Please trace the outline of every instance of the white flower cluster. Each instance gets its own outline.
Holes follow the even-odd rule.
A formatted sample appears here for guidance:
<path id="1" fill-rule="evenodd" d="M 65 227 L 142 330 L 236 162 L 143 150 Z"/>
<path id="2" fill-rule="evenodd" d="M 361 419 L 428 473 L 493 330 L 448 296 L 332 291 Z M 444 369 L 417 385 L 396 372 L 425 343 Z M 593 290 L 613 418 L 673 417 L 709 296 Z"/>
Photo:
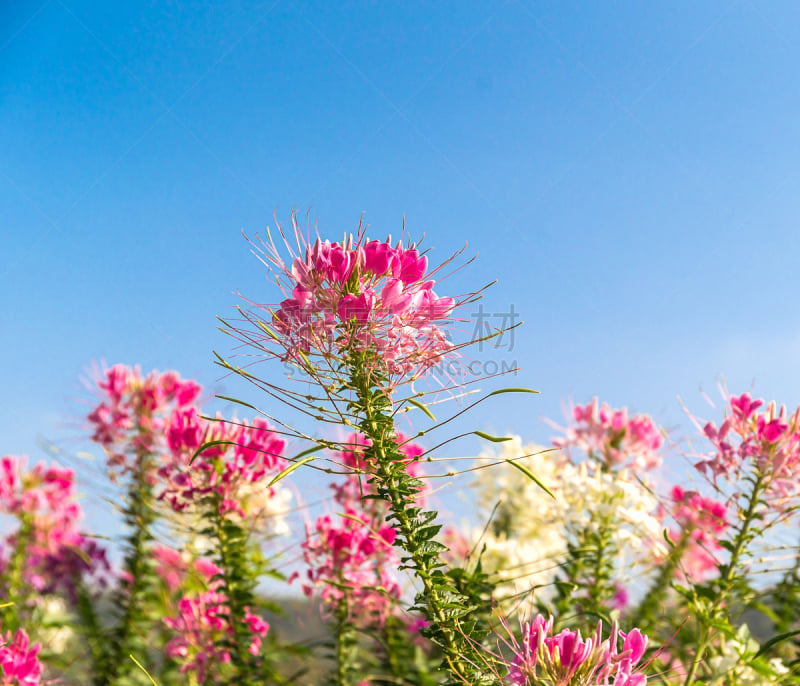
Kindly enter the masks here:
<path id="1" fill-rule="evenodd" d="M 663 546 L 662 526 L 656 516 L 658 501 L 652 493 L 623 470 L 614 474 L 588 470 L 585 464 L 573 465 L 559 452 L 523 444 L 518 436 L 503 444 L 501 454 L 492 456 L 497 462 L 514 461 L 531 471 L 555 495 L 554 499 L 522 472 L 509 464 L 499 464 L 480 470 L 476 485 L 480 515 L 486 520 L 494 512 L 489 527 L 479 527 L 472 532 L 472 542 L 486 545 L 483 559 L 484 569 L 501 579 L 499 598 L 518 596 L 534 591 L 538 600 L 547 599 L 560 564 L 565 561 L 568 542 L 577 540 L 588 532 L 608 531 L 619 555 L 616 561 L 618 577 L 624 578 L 648 555 L 652 556 L 655 547 Z"/>
<path id="2" fill-rule="evenodd" d="M 708 683 L 712 685 L 724 686 L 770 686 L 776 683 L 777 678 L 788 673 L 788 669 L 779 658 L 773 658 L 767 663 L 766 670 L 772 674 L 764 674 L 751 667 L 748 663 L 757 652 L 760 645 L 750 638 L 745 624 L 739 630 L 738 635 L 741 640 L 730 640 L 722 643 L 722 654 L 712 657 L 708 661 L 708 665 L 711 670 L 711 676 Z"/>

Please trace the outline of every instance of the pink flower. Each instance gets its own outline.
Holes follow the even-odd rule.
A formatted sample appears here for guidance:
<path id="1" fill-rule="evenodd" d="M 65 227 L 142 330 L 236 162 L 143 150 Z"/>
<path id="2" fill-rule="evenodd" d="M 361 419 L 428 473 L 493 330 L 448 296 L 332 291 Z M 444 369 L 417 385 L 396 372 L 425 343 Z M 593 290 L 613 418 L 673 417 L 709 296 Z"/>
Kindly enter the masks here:
<path id="1" fill-rule="evenodd" d="M 207 674 L 213 674 L 217 665 L 231 662 L 231 657 L 226 646 L 235 630 L 231 624 L 227 596 L 213 589 L 213 583 L 210 591 L 183 597 L 178 604 L 178 614 L 163 620 L 166 626 L 173 630 L 174 636 L 165 646 L 165 655 L 179 663 L 181 673 L 195 672 L 199 682 L 204 683 Z M 270 625 L 260 617 L 252 613 L 249 608 L 245 608 L 245 616 L 242 621 L 251 633 L 250 652 L 255 656 L 260 650 L 263 637 L 267 635 Z"/>
<path id="2" fill-rule="evenodd" d="M 700 471 L 711 476 L 715 482 L 721 477 L 731 481 L 737 480 L 744 474 L 758 474 L 765 488 L 765 496 L 770 505 L 781 511 L 792 506 L 792 502 L 800 493 L 800 407 L 789 417 L 784 406 L 779 411 L 774 403 L 770 403 L 762 413 L 758 411 L 764 404 L 762 400 L 754 400 L 746 393 L 729 399 L 730 412 L 718 428 L 713 422 L 706 423 L 702 431 L 714 447 L 714 452 L 705 459 L 698 461 L 695 466 Z"/>
<path id="3" fill-rule="evenodd" d="M 21 628 L 12 636 L 9 631 L 0 642 L 0 667 L 3 686 L 39 686 L 42 669 L 37 656 L 41 648 L 40 643 L 30 647 L 28 634 Z"/>
<path id="4" fill-rule="evenodd" d="M 273 273 L 287 298 L 276 307 L 259 307 L 269 312 L 269 322 L 260 322 L 258 310 L 249 313 L 248 319 L 262 331 L 270 323 L 275 335 L 255 336 L 242 332 L 243 339 L 271 356 L 296 363 L 307 371 L 309 356 L 318 355 L 327 367 L 331 359 L 342 360 L 355 352 L 375 353 L 371 358 L 382 374 L 388 377 L 388 389 L 420 377 L 444 356 L 456 353 L 441 328 L 449 322 L 458 303 L 452 298 L 436 296 L 427 257 L 414 245 L 367 239 L 361 230 L 357 236 L 349 236 L 340 244 L 317 239 L 312 243 L 302 234 L 292 214 L 293 240 L 284 239 L 290 255 L 291 267 L 287 267 L 275 242 L 270 239 L 260 249 L 262 260 Z"/>
<path id="5" fill-rule="evenodd" d="M 534 686 L 545 683 L 555 686 L 587 686 L 597 684 L 627 684 L 634 686 L 646 684 L 646 677 L 643 673 L 635 671 L 646 650 L 647 639 L 637 628 L 628 633 L 618 632 L 616 623 L 612 626 L 609 638 L 602 639 L 602 623 L 598 623 L 595 633 L 584 639 L 579 631 L 566 629 L 552 636 L 553 620 L 537 615 L 533 622 L 524 624 L 522 645 L 514 641 L 511 646 L 516 654 L 509 666 L 508 681 L 519 686 Z M 623 638 L 622 652 L 618 651 L 618 636 Z"/>
<path id="6" fill-rule="evenodd" d="M 629 418 L 625 409 L 613 410 L 606 404 L 600 405 L 595 397 L 588 405 L 575 407 L 573 411 L 574 425 L 564 430 L 564 438 L 560 437 L 552 441 L 554 446 L 568 451 L 572 448 L 576 448 L 587 454 L 593 461 L 609 469 L 618 466 L 629 466 L 637 471 L 648 471 L 660 466 L 662 459 L 659 452 L 663 443 L 662 435 L 654 421 L 648 415 L 636 415 Z"/>
<path id="7" fill-rule="evenodd" d="M 74 472 L 57 466 L 46 467 L 42 462 L 28 469 L 24 459 L 5 455 L 0 461 L 0 513 L 11 515 L 30 528 L 24 546 L 25 558 L 23 580 L 38 593 L 51 593 L 63 591 L 73 598 L 78 583 L 94 574 L 99 575 L 95 580 L 104 583 L 101 575 L 109 569 L 104 549 L 81 533 L 80 524 L 82 513 L 76 500 Z M 20 532 L 14 532 L 5 537 L 6 549 L 18 546 Z"/>

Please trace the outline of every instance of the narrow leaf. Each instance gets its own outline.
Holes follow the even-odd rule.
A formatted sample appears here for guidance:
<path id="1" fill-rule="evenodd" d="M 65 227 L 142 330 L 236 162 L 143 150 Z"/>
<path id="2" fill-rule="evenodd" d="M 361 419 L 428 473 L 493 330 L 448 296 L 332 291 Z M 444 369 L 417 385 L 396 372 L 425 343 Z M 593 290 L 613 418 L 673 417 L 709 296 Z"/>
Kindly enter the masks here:
<path id="1" fill-rule="evenodd" d="M 777 635 L 764 643 L 760 648 L 755 657 L 757 657 L 763 654 L 773 646 L 795 636 L 800 635 L 800 628 Z"/>
<path id="2" fill-rule="evenodd" d="M 256 324 L 263 330 L 271 337 L 275 340 L 279 340 L 277 334 L 269 327 L 265 323 L 260 320 L 256 320 Z"/>
<path id="3" fill-rule="evenodd" d="M 423 411 L 432 421 L 436 421 L 435 417 L 425 404 L 413 399 L 409 399 L 408 403 L 417 408 Z"/>
<path id="4" fill-rule="evenodd" d="M 556 499 L 555 495 L 533 474 L 533 472 L 524 465 L 514 459 L 508 458 L 504 461 L 506 461 L 524 474 L 549 495 L 554 499 Z"/>
<path id="5" fill-rule="evenodd" d="M 150 674 L 140 662 L 131 654 L 128 656 L 147 677 L 154 686 L 158 686 L 157 682 L 153 678 Z"/>
<path id="6" fill-rule="evenodd" d="M 272 487 L 276 483 L 303 465 L 315 459 L 316 456 L 310 455 L 295 462 L 275 476 L 269 483 L 267 487 Z"/>
<path id="7" fill-rule="evenodd" d="M 222 395 L 216 395 L 215 397 L 219 399 L 235 403 L 253 410 L 257 412 L 261 412 L 255 406 L 250 404 L 246 402 L 235 398 Z"/>
<path id="8" fill-rule="evenodd" d="M 472 433 L 477 436 L 486 440 L 497 443 L 512 440 L 512 437 L 497 437 L 481 431 L 473 431 Z"/>
<path id="9" fill-rule="evenodd" d="M 208 449 L 215 446 L 220 445 L 237 445 L 236 442 L 223 439 L 215 440 L 209 441 L 201 445 L 194 453 L 189 462 L 190 466 L 196 458 L 202 453 Z"/>
<path id="10" fill-rule="evenodd" d="M 526 393 L 539 394 L 539 391 L 532 389 L 521 387 L 511 387 L 493 391 L 489 393 L 487 397 L 505 393 Z"/>

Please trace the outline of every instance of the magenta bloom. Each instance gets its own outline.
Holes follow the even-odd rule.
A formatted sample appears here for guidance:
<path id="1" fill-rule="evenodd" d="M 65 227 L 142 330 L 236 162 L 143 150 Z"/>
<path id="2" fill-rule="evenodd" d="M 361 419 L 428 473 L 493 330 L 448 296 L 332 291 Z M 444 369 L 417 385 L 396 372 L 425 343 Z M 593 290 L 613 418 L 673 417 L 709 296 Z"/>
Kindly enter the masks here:
<path id="1" fill-rule="evenodd" d="M 184 380 L 174 371 L 160 373 L 156 371 L 144 377 L 138 367 L 132 368 L 119 364 L 106 371 L 104 377 L 96 383 L 101 395 L 99 404 L 87 416 L 93 431 L 92 439 L 102 445 L 107 454 L 107 462 L 111 478 L 115 479 L 126 474 L 132 470 L 137 458 L 144 454 L 150 455 L 159 451 L 171 414 L 176 411 L 186 410 L 201 392 L 201 387 L 194 381 Z M 169 439 L 175 440 L 174 430 L 170 430 Z"/>
<path id="2" fill-rule="evenodd" d="M 396 534 L 392 527 L 371 522 L 365 514 L 349 508 L 336 522 L 329 516 L 318 517 L 314 530 L 309 529 L 303 546 L 307 572 L 307 582 L 302 589 L 310 597 L 315 587 L 320 587 L 324 610 L 331 615 L 339 604 L 346 600 L 350 622 L 361 628 L 381 626 L 402 592 L 393 574 L 401 562 L 392 548 Z"/>
<path id="3" fill-rule="evenodd" d="M 165 484 L 160 496 L 177 512 L 194 505 L 213 493 L 221 500 L 220 513 L 232 512 L 243 518 L 257 519 L 267 512 L 265 502 L 276 492 L 266 484 L 288 464 L 282 455 L 286 444 L 271 428 L 265 420 L 256 417 L 251 423 L 243 420 L 238 422 L 212 421 L 201 418 L 194 407 L 178 409 L 173 413 L 166 431 L 169 451 L 158 471 Z M 209 447 L 196 456 L 196 451 L 200 446 L 213 441 L 228 442 Z"/>
<path id="4" fill-rule="evenodd" d="M 612 409 L 605 402 L 600 406 L 596 397 L 585 406 L 576 406 L 573 411 L 574 425 L 564 430 L 564 436 L 553 440 L 553 445 L 567 451 L 575 447 L 608 468 L 616 466 L 629 466 L 636 471 L 646 471 L 657 467 L 663 462 L 659 451 L 663 443 L 663 438 L 658 427 L 648 415 L 635 415 L 629 418 L 626 409 Z"/>
<path id="5" fill-rule="evenodd" d="M 784 406 L 778 410 L 775 403 L 770 403 L 763 412 L 758 411 L 764 406 L 763 400 L 753 400 L 748 393 L 729 399 L 730 411 L 719 427 L 713 422 L 708 422 L 703 428 L 704 433 L 714 447 L 714 453 L 696 464 L 697 469 L 716 480 L 720 477 L 732 481 L 738 480 L 743 474 L 757 473 L 764 484 L 767 501 L 779 509 L 790 507 L 792 502 L 800 493 L 800 407 L 789 417 Z"/>
<path id="6" fill-rule="evenodd" d="M 258 333 L 247 332 L 242 339 L 285 361 L 292 361 L 306 371 L 308 358 L 321 356 L 323 367 L 336 361 L 347 361 L 353 353 L 371 353 L 370 360 L 393 386 L 419 377 L 445 356 L 455 352 L 444 331 L 457 304 L 453 298 L 438 296 L 434 290 L 436 269 L 429 271 L 427 256 L 420 253 L 415 245 L 368 239 L 360 229 L 357 236 L 347 235 L 342 243 L 308 239 L 302 233 L 292 215 L 293 240 L 289 241 L 279 227 L 289 252 L 290 264 L 285 263 L 271 237 L 257 250 L 287 297 L 275 307 L 268 308 L 270 329 L 265 329 L 256 312 L 247 317 L 260 328 Z"/>
<path id="7" fill-rule="evenodd" d="M 219 669 L 219 665 L 231 662 L 231 656 L 227 646 L 233 631 L 229 621 L 230 614 L 227 596 L 213 589 L 217 585 L 212 583 L 212 589 L 206 592 L 183 597 L 178 604 L 178 615 L 163 619 L 165 625 L 171 629 L 174 635 L 165 648 L 165 655 L 179 664 L 181 673 L 194 672 L 200 683 L 205 683 L 207 675 L 213 674 Z M 268 633 L 269 624 L 246 608 L 243 621 L 250 633 L 249 651 L 255 656 L 260 651 L 263 637 Z"/>
<path id="8" fill-rule="evenodd" d="M 580 632 L 566 629 L 552 636 L 553 618 L 547 620 L 540 614 L 532 621 L 524 625 L 521 645 L 515 641 L 513 647 L 516 654 L 509 666 L 508 681 L 517 686 L 538 686 L 543 683 L 552 686 L 588 686 L 592 685 L 643 686 L 647 680 L 646 675 L 636 669 L 647 647 L 647 638 L 636 628 L 627 634 L 618 631 L 617 625 L 613 624 L 609 638 L 602 639 L 602 623 L 598 623 L 595 633 L 585 639 Z M 619 637 L 623 639 L 622 652 L 618 649 Z"/>
<path id="9" fill-rule="evenodd" d="M 681 541 L 684 548 L 679 572 L 693 582 L 698 582 L 717 569 L 718 562 L 713 553 L 723 549 L 718 542 L 729 525 L 727 518 L 727 508 L 723 503 L 703 496 L 695 491 L 685 491 L 681 486 L 675 486 L 671 493 L 672 503 L 671 514 L 680 527 L 680 531 L 672 531 L 671 536 L 674 541 Z"/>
<path id="10" fill-rule="evenodd" d="M 52 593 L 64 591 L 72 597 L 80 580 L 87 580 L 93 574 L 98 575 L 97 581 L 105 582 L 101 575 L 109 569 L 104 549 L 94 540 L 83 535 L 80 528 L 82 514 L 75 491 L 75 475 L 73 471 L 55 466 L 46 467 L 42 462 L 29 469 L 24 459 L 5 455 L 0 461 L 0 513 L 16 517 L 29 531 L 24 541 L 19 540 L 19 532 L 8 534 L 3 540 L 3 549 L 0 553 L 0 567 L 4 566 L 11 550 L 24 543 L 25 562 L 23 570 L 23 580 L 36 593 Z"/>
<path id="11" fill-rule="evenodd" d="M 12 636 L 10 632 L 0 640 L 0 666 L 2 682 L 2 686 L 39 686 L 41 677 L 42 668 L 38 658 L 38 654 L 41 648 L 40 643 L 30 647 L 28 635 L 24 630 L 20 629 Z"/>

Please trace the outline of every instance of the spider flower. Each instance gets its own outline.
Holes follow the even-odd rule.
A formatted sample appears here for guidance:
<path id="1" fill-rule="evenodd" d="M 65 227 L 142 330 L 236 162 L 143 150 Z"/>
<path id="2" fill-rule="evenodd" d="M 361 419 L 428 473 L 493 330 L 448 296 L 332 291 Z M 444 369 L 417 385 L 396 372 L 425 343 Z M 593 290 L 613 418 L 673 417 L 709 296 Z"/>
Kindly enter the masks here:
<path id="1" fill-rule="evenodd" d="M 727 508 L 723 503 L 704 496 L 695 491 L 687 491 L 676 485 L 671 492 L 671 514 L 680 527 L 678 531 L 672 530 L 670 534 L 672 539 L 677 541 L 682 550 L 682 557 L 680 569 L 684 576 L 693 581 L 701 580 L 717 569 L 718 562 L 714 553 L 723 550 L 719 542 L 729 525 L 727 518 Z"/>
<path id="2" fill-rule="evenodd" d="M 713 422 L 706 423 L 702 430 L 714 447 L 714 453 L 696 464 L 698 470 L 711 476 L 715 482 L 720 477 L 727 480 L 734 481 L 744 474 L 755 472 L 764 483 L 766 500 L 779 510 L 786 508 L 800 493 L 800 407 L 789 417 L 784 405 L 778 410 L 774 402 L 769 404 L 764 411 L 759 411 L 764 404 L 763 400 L 753 400 L 748 393 L 729 399 L 729 410 L 719 427 Z"/>
<path id="3" fill-rule="evenodd" d="M 0 637 L 0 677 L 2 686 L 39 686 L 41 677 L 42 668 L 38 658 L 38 654 L 41 648 L 41 644 L 30 645 L 28 635 L 24 630 L 20 629 L 13 636 L 9 631 L 4 637 Z"/>
<path id="4" fill-rule="evenodd" d="M 595 398 L 585 406 L 576 406 L 573 411 L 574 425 L 564 430 L 564 436 L 553 440 L 553 445 L 566 451 L 572 448 L 577 448 L 608 469 L 621 465 L 629 466 L 636 472 L 649 470 L 659 467 L 662 461 L 659 451 L 663 443 L 663 439 L 658 427 L 648 415 L 636 415 L 629 417 L 626 409 L 613 409 L 606 403 L 599 405 L 597 398 Z"/>
<path id="5" fill-rule="evenodd" d="M 363 354 L 392 387 L 419 378 L 439 361 L 455 353 L 456 347 L 448 340 L 447 331 L 455 308 L 464 302 L 436 294 L 434 278 L 444 265 L 429 270 L 428 257 L 412 242 L 368 239 L 361 226 L 356 235 L 348 234 L 341 243 L 318 239 L 312 242 L 299 230 L 296 216 L 292 214 L 293 242 L 280 230 L 290 256 L 286 262 L 271 235 L 256 249 L 286 297 L 274 307 L 259 306 L 269 312 L 269 321 L 264 322 L 256 312 L 245 315 L 260 331 L 244 334 L 246 342 L 261 348 L 270 355 L 295 364 L 305 371 L 315 373 L 310 367 L 310 358 L 321 358 L 323 368 L 335 369 L 338 364 L 347 364 L 354 354 Z"/>
<path id="6" fill-rule="evenodd" d="M 637 669 L 647 647 L 647 638 L 637 628 L 626 634 L 618 630 L 616 623 L 612 625 L 610 636 L 604 640 L 602 636 L 602 623 L 598 623 L 595 633 L 585 639 L 579 631 L 566 629 L 552 636 L 553 620 L 538 615 L 533 621 L 524 625 L 521 645 L 516 640 L 512 646 L 515 655 L 509 667 L 508 681 L 517 686 L 539 685 L 556 686 L 587 686 L 595 684 L 613 684 L 617 686 L 644 686 L 647 680 L 646 675 Z M 617 647 L 621 636 L 623 644 L 621 652 Z"/>
<path id="7" fill-rule="evenodd" d="M 100 401 L 89 414 L 87 418 L 93 430 L 92 440 L 102 445 L 106 452 L 110 478 L 114 480 L 133 471 L 135 459 L 132 455 L 153 454 L 161 450 L 164 433 L 173 411 L 189 407 L 201 393 L 201 387 L 193 380 L 183 380 L 174 370 L 161 373 L 155 371 L 146 376 L 142 375 L 140 369 L 118 364 L 105 372 L 104 377 L 96 382 L 100 397 Z"/>

